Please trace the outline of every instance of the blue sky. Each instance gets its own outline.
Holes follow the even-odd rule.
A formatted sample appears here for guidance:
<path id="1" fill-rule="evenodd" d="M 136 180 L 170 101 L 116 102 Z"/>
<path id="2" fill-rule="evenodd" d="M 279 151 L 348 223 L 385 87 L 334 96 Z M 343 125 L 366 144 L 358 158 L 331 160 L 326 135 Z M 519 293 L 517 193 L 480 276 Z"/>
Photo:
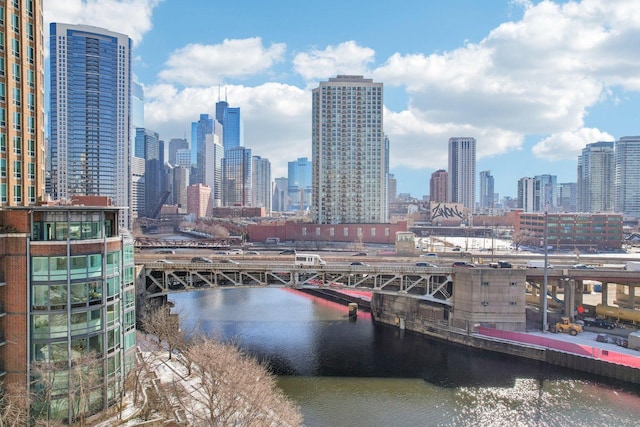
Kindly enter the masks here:
<path id="1" fill-rule="evenodd" d="M 384 126 L 391 143 L 391 171 L 398 179 L 398 192 L 408 192 L 417 197 L 427 194 L 431 172 L 447 168 L 447 138 L 472 135 L 477 141 L 477 172 L 491 170 L 499 196 L 515 196 L 517 179 L 542 174 L 555 174 L 560 182 L 575 182 L 577 156 L 587 143 L 640 134 L 640 2 L 636 0 L 535 1 L 517 0 L 402 0 L 324 0 L 320 2 L 293 0 L 44 0 L 47 40 L 49 21 L 93 25 L 130 35 L 134 42 L 134 74 L 145 89 L 145 126 L 160 133 L 163 140 L 190 135 L 190 124 L 202 113 L 213 113 L 220 89 L 232 107 L 241 107 L 245 132 L 245 145 L 272 162 L 272 178 L 286 176 L 286 163 L 300 157 L 311 157 L 311 91 L 319 82 L 340 74 L 357 74 L 384 83 L 385 108 Z"/>

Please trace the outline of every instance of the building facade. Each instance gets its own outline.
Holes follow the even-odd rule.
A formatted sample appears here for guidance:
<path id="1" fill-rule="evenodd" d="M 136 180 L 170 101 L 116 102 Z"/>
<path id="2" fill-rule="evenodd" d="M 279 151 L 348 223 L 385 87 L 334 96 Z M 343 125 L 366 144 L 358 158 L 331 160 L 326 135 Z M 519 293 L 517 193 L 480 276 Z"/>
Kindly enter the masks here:
<path id="1" fill-rule="evenodd" d="M 537 186 L 539 205 L 539 210 L 542 211 L 552 212 L 556 211 L 557 205 L 557 176 L 545 174 L 547 175 L 540 175 L 534 176 L 537 182 Z"/>
<path id="2" fill-rule="evenodd" d="M 168 161 L 170 165 L 175 166 L 177 162 L 176 154 L 178 150 L 189 150 L 189 144 L 186 139 L 178 138 L 172 138 L 168 144 Z"/>
<path id="3" fill-rule="evenodd" d="M 557 189 L 557 196 L 558 212 L 577 212 L 577 183 L 559 183 Z"/>
<path id="4" fill-rule="evenodd" d="M 614 142 L 597 142 L 589 144 L 582 150 L 581 154 L 578 158 L 577 173 L 577 208 L 579 212 L 612 212 L 615 207 L 615 171 Z"/>
<path id="5" fill-rule="evenodd" d="M 208 186 L 201 184 L 196 184 L 188 187 L 187 190 L 187 214 L 192 215 L 197 219 L 211 216 L 212 207 L 211 204 L 211 190 Z"/>
<path id="6" fill-rule="evenodd" d="M 225 151 L 225 155 L 223 161 L 223 206 L 251 206 L 252 196 L 252 169 L 251 150 L 244 147 L 236 147 Z"/>
<path id="7" fill-rule="evenodd" d="M 111 198 L 117 206 L 131 207 L 131 132 L 132 41 L 128 36 L 92 26 L 52 23 L 50 31 L 51 66 L 50 123 L 52 199 L 57 200 L 68 200 L 77 195 L 99 195 Z M 121 218 L 123 228 L 128 228 L 130 223 L 130 211 Z"/>
<path id="8" fill-rule="evenodd" d="M 564 249 L 577 250 L 584 253 L 599 250 L 617 250 L 621 248 L 623 236 L 623 226 L 622 215 L 609 213 L 594 214 L 582 213 L 548 213 L 547 218 L 547 244 L 557 249 Z M 524 213 L 517 210 L 514 226 L 515 233 L 525 230 L 531 234 L 532 241 L 528 242 L 533 245 L 543 247 L 545 227 L 545 213 Z"/>
<path id="9" fill-rule="evenodd" d="M 45 179 L 45 135 L 44 92 L 44 50 L 42 20 L 42 1 L 14 2 L 3 2 L 3 23 L 0 27 L 2 46 L 0 55 L 0 206 L 25 206 L 32 205 L 44 199 Z"/>
<path id="10" fill-rule="evenodd" d="M 455 137 L 448 140 L 448 202 L 461 203 L 466 207 L 470 209 L 475 209 L 475 187 L 476 153 L 476 142 L 475 138 L 469 137 Z"/>
<path id="11" fill-rule="evenodd" d="M 70 421 L 81 415 L 98 412 L 119 401 L 124 387 L 124 379 L 135 363 L 135 275 L 133 238 L 119 227 L 120 208 L 112 206 L 92 206 L 92 200 L 82 200 L 83 206 L 41 206 L 26 208 L 7 208 L 0 211 L 0 224 L 11 229 L 0 236 L 0 303 L 6 314 L 0 318 L 0 336 L 6 341 L 0 347 L 0 355 L 7 381 L 21 383 L 32 388 L 36 394 L 46 389 L 48 394 L 32 408 L 34 413 L 45 414 L 45 418 Z M 92 389 L 83 394 L 79 391 L 82 380 L 72 362 L 84 357 L 92 364 Z M 55 370 L 35 371 L 38 362 L 55 363 Z"/>
<path id="12" fill-rule="evenodd" d="M 252 156 L 252 201 L 251 206 L 258 207 L 263 207 L 267 213 L 271 212 L 272 191 L 271 180 L 271 165 L 268 159 L 257 156 Z"/>
<path id="13" fill-rule="evenodd" d="M 448 175 L 447 171 L 441 169 L 436 171 L 432 173 L 430 180 L 430 201 L 435 202 L 446 202 L 448 195 Z"/>
<path id="14" fill-rule="evenodd" d="M 211 199 L 212 206 L 217 207 L 222 205 L 223 193 L 223 173 L 222 166 L 224 155 L 224 149 L 219 135 L 214 134 L 210 134 L 206 136 L 203 157 L 203 183 L 211 189 Z"/>
<path id="15" fill-rule="evenodd" d="M 384 223 L 388 222 L 388 152 L 383 125 L 383 84 L 358 76 L 341 75 L 320 84 L 312 93 L 312 205 L 314 221 L 319 224 Z"/>
<path id="16" fill-rule="evenodd" d="M 289 203 L 286 210 L 293 211 L 304 211 L 310 209 L 311 205 L 312 187 L 312 165 L 306 157 L 304 157 L 292 162 L 288 162 L 288 188 L 287 192 Z"/>
<path id="17" fill-rule="evenodd" d="M 540 211 L 538 181 L 534 178 L 529 178 L 525 177 L 518 180 L 517 189 L 517 208 L 522 210 L 525 212 L 535 212 Z"/>
<path id="18" fill-rule="evenodd" d="M 640 136 L 621 137 L 616 143 L 615 148 L 615 211 L 631 217 L 640 218 Z"/>
<path id="19" fill-rule="evenodd" d="M 284 177 L 274 179 L 274 183 L 272 201 L 272 211 L 277 212 L 282 212 L 286 210 L 288 205 L 288 179 Z"/>
<path id="20" fill-rule="evenodd" d="M 245 146 L 244 145 L 244 134 L 243 123 L 239 107 L 230 107 L 227 105 L 223 111 L 223 144 L 225 152 L 231 149 Z"/>
<path id="21" fill-rule="evenodd" d="M 494 178 L 491 174 L 491 171 L 480 171 L 480 208 L 492 208 L 494 205 Z"/>

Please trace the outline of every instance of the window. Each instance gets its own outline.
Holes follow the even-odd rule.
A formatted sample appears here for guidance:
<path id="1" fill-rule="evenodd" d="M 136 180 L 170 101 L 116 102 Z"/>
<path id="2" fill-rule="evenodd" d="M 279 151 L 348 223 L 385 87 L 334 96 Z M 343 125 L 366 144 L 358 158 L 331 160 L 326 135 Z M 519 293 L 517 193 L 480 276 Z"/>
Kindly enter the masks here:
<path id="1" fill-rule="evenodd" d="M 13 189 L 14 191 L 14 203 L 22 203 L 22 187 L 19 185 L 14 185 Z"/>
<path id="2" fill-rule="evenodd" d="M 13 163 L 13 174 L 14 178 L 18 178 L 18 179 L 22 177 L 22 166 L 21 161 L 17 160 L 16 159 Z"/>
<path id="3" fill-rule="evenodd" d="M 35 109 L 35 95 L 32 93 L 28 93 L 27 98 L 27 106 L 30 111 L 34 111 Z"/>
<path id="4" fill-rule="evenodd" d="M 0 76 L 4 76 L 5 74 L 5 60 L 4 58 L 0 58 Z"/>
<path id="5" fill-rule="evenodd" d="M 1 82 L 0 83 L 0 101 L 5 101 L 5 84 Z"/>
<path id="6" fill-rule="evenodd" d="M 35 85 L 35 75 L 33 70 L 27 70 L 27 83 L 29 87 L 33 88 Z"/>
<path id="7" fill-rule="evenodd" d="M 33 24 L 29 22 L 26 24 L 27 36 L 30 41 L 34 41 L 34 37 Z"/>
<path id="8" fill-rule="evenodd" d="M 6 178 L 7 174 L 7 172 L 6 159 L 2 158 L 0 158 L 0 178 Z"/>
<path id="9" fill-rule="evenodd" d="M 12 50 L 12 54 L 16 57 L 20 58 L 20 49 L 19 40 L 12 38 L 11 41 Z"/>
<path id="10" fill-rule="evenodd" d="M 34 62 L 34 51 L 33 47 L 29 46 L 27 46 L 27 61 L 29 64 L 33 64 Z"/>
<path id="11" fill-rule="evenodd" d="M 18 136 L 14 136 L 13 139 L 13 150 L 14 154 L 21 154 L 21 145 L 22 147 L 21 138 Z"/>
<path id="12" fill-rule="evenodd" d="M 16 130 L 21 130 L 21 113 L 19 112 L 14 112 L 13 115 L 13 128 Z"/>
<path id="13" fill-rule="evenodd" d="M 6 152 L 6 135 L 2 133 L 0 133 L 0 152 Z"/>
<path id="14" fill-rule="evenodd" d="M 15 62 L 12 66 L 13 80 L 16 82 L 20 82 L 21 73 L 20 69 L 20 65 L 16 63 Z"/>
<path id="15" fill-rule="evenodd" d="M 34 132 L 35 134 L 35 117 L 31 116 L 29 116 L 28 119 L 28 132 L 33 134 Z"/>
<path id="16" fill-rule="evenodd" d="M 36 190 L 35 186 L 29 186 L 28 189 L 28 198 L 29 196 L 28 202 L 31 203 L 35 203 L 36 201 Z"/>
<path id="17" fill-rule="evenodd" d="M 5 203 L 7 202 L 7 185 L 3 183 L 1 184 L 0 185 L 0 202 Z"/>
<path id="18" fill-rule="evenodd" d="M 32 180 L 35 180 L 35 163 L 29 162 L 28 165 L 28 178 Z"/>
<path id="19" fill-rule="evenodd" d="M 19 22 L 20 24 L 19 16 L 16 16 L 18 15 L 12 13 L 11 16 L 11 26 L 13 31 L 15 32 L 19 32 Z"/>
<path id="20" fill-rule="evenodd" d="M 5 108 L 0 108 L 0 126 L 6 126 L 6 112 Z M 5 145 L 5 150 L 3 151 L 6 151 L 6 147 Z"/>
<path id="21" fill-rule="evenodd" d="M 17 106 L 20 106 L 21 104 L 21 93 L 20 89 L 16 87 L 17 88 L 13 88 L 13 104 Z M 2 94 L 1 94 L 3 101 L 4 99 L 4 88 L 2 88 Z"/>
<path id="22" fill-rule="evenodd" d="M 35 140 L 31 139 L 29 139 L 27 143 L 27 147 L 28 155 L 32 157 L 35 157 L 36 153 L 35 150 Z"/>

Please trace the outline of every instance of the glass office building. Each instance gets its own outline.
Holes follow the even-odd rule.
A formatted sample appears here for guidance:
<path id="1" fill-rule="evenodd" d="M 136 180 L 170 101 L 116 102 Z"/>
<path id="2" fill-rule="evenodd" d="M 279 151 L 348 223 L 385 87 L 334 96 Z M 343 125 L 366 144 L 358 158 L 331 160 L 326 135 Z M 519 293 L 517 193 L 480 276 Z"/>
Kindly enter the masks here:
<path id="1" fill-rule="evenodd" d="M 131 130 L 132 41 L 128 36 L 92 26 L 52 23 L 50 28 L 51 74 L 50 113 L 49 117 L 51 153 L 51 195 L 54 200 L 70 200 L 73 195 L 97 195 L 110 197 L 118 207 L 131 207 Z M 129 228 L 130 213 L 121 217 L 122 227 Z"/>
<path id="2" fill-rule="evenodd" d="M 225 151 L 225 156 L 223 160 L 223 206 L 251 206 L 252 196 L 252 160 L 251 149 L 243 147 L 237 147 Z"/>
<path id="3" fill-rule="evenodd" d="M 0 301 L 7 309 L 0 336 L 6 337 L 6 345 L 0 346 L 0 357 L 11 381 L 31 379 L 31 391 L 37 395 L 42 392 L 42 399 L 34 400 L 32 411 L 40 417 L 51 419 L 76 420 L 80 413 L 89 414 L 98 412 L 117 402 L 123 392 L 126 373 L 135 365 L 135 274 L 133 236 L 121 233 L 118 216 L 123 212 L 115 206 L 67 206 L 12 207 L 0 212 L 0 222 L 16 231 L 2 235 L 7 245 L 0 247 L 0 267 L 3 272 L 13 271 L 18 274 L 5 273 L 0 279 L 5 291 L 14 297 Z M 84 355 L 92 362 L 91 381 L 78 372 L 77 363 Z M 83 386 L 87 388 L 86 392 L 80 391 Z"/>
<path id="4" fill-rule="evenodd" d="M 638 166 L 640 163 L 640 136 L 630 136 L 626 137 L 622 137 L 615 143 L 615 186 L 616 190 L 615 201 L 616 212 L 622 213 L 627 216 L 640 218 L 640 169 Z"/>

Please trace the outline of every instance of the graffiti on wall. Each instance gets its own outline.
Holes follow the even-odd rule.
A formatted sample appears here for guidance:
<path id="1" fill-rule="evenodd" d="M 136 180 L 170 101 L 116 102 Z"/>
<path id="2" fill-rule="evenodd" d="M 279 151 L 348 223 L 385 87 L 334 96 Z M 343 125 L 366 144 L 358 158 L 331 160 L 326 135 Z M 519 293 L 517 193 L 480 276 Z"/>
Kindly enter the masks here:
<path id="1" fill-rule="evenodd" d="M 455 204 L 437 203 L 435 206 L 431 207 L 431 219 L 434 220 L 438 218 L 451 219 L 457 219 L 464 220 L 463 206 L 459 204 Z"/>

